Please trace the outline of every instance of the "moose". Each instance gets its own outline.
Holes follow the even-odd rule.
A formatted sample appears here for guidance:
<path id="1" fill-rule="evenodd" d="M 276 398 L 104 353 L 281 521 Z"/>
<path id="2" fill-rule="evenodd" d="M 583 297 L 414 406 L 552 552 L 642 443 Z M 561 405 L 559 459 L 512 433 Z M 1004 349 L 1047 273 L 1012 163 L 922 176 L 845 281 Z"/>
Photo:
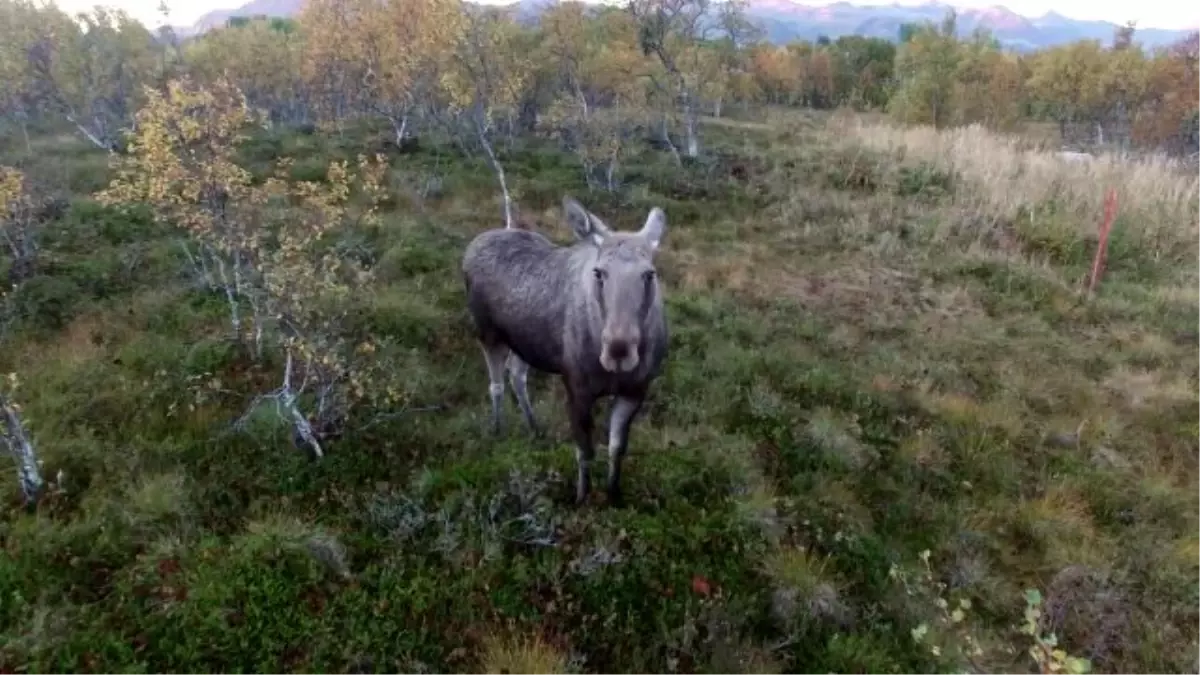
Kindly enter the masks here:
<path id="1" fill-rule="evenodd" d="M 654 260 L 667 226 L 664 210 L 654 206 L 639 232 L 616 232 L 569 195 L 562 199 L 564 218 L 578 241 L 569 246 L 559 246 L 538 232 L 508 227 L 488 230 L 476 236 L 466 247 L 462 261 L 468 308 L 488 369 L 492 434 L 500 435 L 505 369 L 509 369 L 511 384 L 529 431 L 539 437 L 543 432 L 534 415 L 527 389 L 529 368 L 561 376 L 566 389 L 568 413 L 577 458 L 576 505 L 585 503 L 590 493 L 590 467 L 594 457 L 592 407 L 601 396 L 613 396 L 609 424 L 607 496 L 610 504 L 621 505 L 620 475 L 632 422 L 641 410 L 650 384 L 660 375 L 668 352 L 668 329 Z"/>

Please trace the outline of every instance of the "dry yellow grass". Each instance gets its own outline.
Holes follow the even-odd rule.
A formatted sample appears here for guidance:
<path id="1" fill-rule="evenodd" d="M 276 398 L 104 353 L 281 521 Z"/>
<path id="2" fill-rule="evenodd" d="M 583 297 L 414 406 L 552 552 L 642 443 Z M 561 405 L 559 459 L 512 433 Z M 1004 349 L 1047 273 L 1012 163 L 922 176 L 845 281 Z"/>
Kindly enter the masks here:
<path id="1" fill-rule="evenodd" d="M 838 135 L 866 148 L 924 162 L 952 173 L 973 187 L 955 193 L 958 204 L 982 215 L 1009 220 L 1034 213 L 1042 205 L 1055 202 L 1077 217 L 1078 224 L 1093 234 L 1103 214 L 1106 189 L 1112 186 L 1117 193 L 1119 211 L 1137 228 L 1140 236 L 1160 252 L 1184 245 L 1195 252 L 1200 228 L 1197 215 L 1200 202 L 1200 179 L 1164 156 L 1132 158 L 1103 153 L 1091 161 L 1074 163 L 1064 160 L 1055 153 L 1025 148 L 1018 138 L 993 133 L 977 125 L 943 130 L 926 127 L 902 128 L 884 124 L 865 123 L 852 117 L 830 121 Z"/>
<path id="2" fill-rule="evenodd" d="M 873 516 L 869 507 L 855 491 L 851 481 L 845 478 L 828 478 L 820 481 L 813 486 L 808 497 L 815 503 L 820 503 L 831 512 L 840 514 L 841 523 L 848 528 L 869 527 L 873 520 Z"/>
<path id="3" fill-rule="evenodd" d="M 1044 549 L 1044 565 L 1046 570 L 1057 570 L 1072 565 L 1081 564 L 1097 567 L 1102 566 L 1109 557 L 1111 542 L 1097 527 L 1087 501 L 1078 487 L 1067 481 L 1062 481 L 1049 487 L 1041 497 L 1022 502 L 1016 511 L 1016 523 L 1026 534 L 1033 537 Z"/>
<path id="4" fill-rule="evenodd" d="M 63 329 L 61 337 L 53 345 L 31 344 L 27 346 L 21 358 L 25 360 L 37 358 L 53 358 L 64 364 L 75 365 L 102 358 L 105 353 L 105 342 L 124 340 L 130 331 L 127 326 L 97 312 L 92 312 L 74 319 Z"/>
<path id="5" fill-rule="evenodd" d="M 145 476 L 129 489 L 125 505 L 128 516 L 136 522 L 148 521 L 171 517 L 180 517 L 186 513 L 188 496 L 185 477 L 177 471 L 169 472 Z"/>
<path id="6" fill-rule="evenodd" d="M 1140 369 L 1122 364 L 1116 367 L 1101 384 L 1114 398 L 1114 403 L 1123 404 L 1135 409 L 1152 406 L 1185 404 L 1196 399 L 1196 390 L 1189 380 L 1189 375 L 1176 372 Z"/>
<path id="7" fill-rule="evenodd" d="M 901 442 L 898 447 L 899 456 L 916 466 L 927 469 L 944 470 L 948 464 L 949 455 L 937 440 L 930 434 L 919 432 Z"/>
<path id="8" fill-rule="evenodd" d="M 786 548 L 771 552 L 764 560 L 762 566 L 764 573 L 778 585 L 795 589 L 806 594 L 812 591 L 820 583 L 831 583 L 831 578 L 826 573 L 828 559 L 817 556 L 802 548 Z"/>
<path id="9" fill-rule="evenodd" d="M 539 636 L 520 638 L 493 636 L 486 638 L 480 664 L 481 672 L 494 673 L 564 673 L 568 664 L 565 656 Z"/>
<path id="10" fill-rule="evenodd" d="M 1180 565 L 1196 571 L 1200 566 L 1200 536 L 1193 535 L 1179 538 L 1174 544 L 1172 548 L 1172 552 Z"/>

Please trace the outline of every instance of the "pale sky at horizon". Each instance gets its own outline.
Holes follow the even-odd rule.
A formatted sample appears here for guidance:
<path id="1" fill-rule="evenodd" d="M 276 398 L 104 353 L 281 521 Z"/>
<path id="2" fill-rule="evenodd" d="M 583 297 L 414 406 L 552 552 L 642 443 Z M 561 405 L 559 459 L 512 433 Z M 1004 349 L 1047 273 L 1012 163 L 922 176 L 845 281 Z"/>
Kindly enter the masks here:
<path id="1" fill-rule="evenodd" d="M 1138 27 L 1183 29 L 1200 27 L 1200 5 L 1193 4 L 1193 0 L 1142 0 L 1136 3 L 1122 2 L 1115 0 L 941 0 L 957 7 L 970 8 L 1002 5 L 1019 14 L 1029 17 L 1037 17 L 1051 10 L 1073 19 L 1092 20 L 1105 20 L 1120 24 L 1128 20 L 1136 20 Z M 98 4 L 122 9 L 149 26 L 154 27 L 162 23 L 157 8 L 161 0 L 52 0 L 64 10 L 70 12 L 85 11 Z M 190 26 L 205 13 L 217 9 L 231 9 L 245 4 L 246 0 L 168 0 L 171 7 L 170 23 L 177 26 Z M 798 0 L 801 4 L 818 5 L 831 4 L 838 0 Z M 892 0 L 850 0 L 855 4 L 889 4 Z M 897 0 L 900 5 L 920 4 L 928 0 Z M 478 0 L 490 4 L 505 4 L 513 0 Z"/>

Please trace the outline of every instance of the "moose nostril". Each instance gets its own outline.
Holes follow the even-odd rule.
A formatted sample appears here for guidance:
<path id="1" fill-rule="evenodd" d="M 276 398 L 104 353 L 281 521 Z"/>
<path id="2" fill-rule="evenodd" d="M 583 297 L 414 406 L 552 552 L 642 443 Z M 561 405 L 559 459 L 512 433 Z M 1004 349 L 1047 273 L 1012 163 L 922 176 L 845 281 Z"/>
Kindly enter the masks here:
<path id="1" fill-rule="evenodd" d="M 623 341 L 612 341 L 609 346 L 609 353 L 612 358 L 616 360 L 622 360 L 626 358 L 629 352 L 628 343 Z"/>

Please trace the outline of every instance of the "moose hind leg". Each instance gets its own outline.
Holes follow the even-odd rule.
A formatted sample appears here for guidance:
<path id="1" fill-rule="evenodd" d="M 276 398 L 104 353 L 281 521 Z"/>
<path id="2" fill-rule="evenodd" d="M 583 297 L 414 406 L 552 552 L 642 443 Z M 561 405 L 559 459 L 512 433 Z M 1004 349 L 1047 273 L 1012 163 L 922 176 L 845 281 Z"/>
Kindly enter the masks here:
<path id="1" fill-rule="evenodd" d="M 500 435 L 502 428 L 502 409 L 504 389 L 505 362 L 509 352 L 508 347 L 502 344 L 490 344 L 481 343 L 489 375 L 489 393 L 491 404 L 491 418 L 490 422 L 492 433 L 496 435 Z"/>
<path id="2" fill-rule="evenodd" d="M 627 450 L 628 440 L 632 423 L 643 404 L 644 399 L 640 397 L 617 396 L 612 405 L 610 414 L 608 451 L 609 455 L 609 469 L 607 481 L 607 492 L 610 504 L 618 506 L 623 502 L 620 484 L 622 462 Z"/>
<path id="3" fill-rule="evenodd" d="M 536 420 L 527 390 L 528 373 L 531 367 L 514 353 L 511 353 L 508 360 L 510 382 L 526 423 L 531 433 L 536 436 L 541 435 L 541 430 Z"/>

